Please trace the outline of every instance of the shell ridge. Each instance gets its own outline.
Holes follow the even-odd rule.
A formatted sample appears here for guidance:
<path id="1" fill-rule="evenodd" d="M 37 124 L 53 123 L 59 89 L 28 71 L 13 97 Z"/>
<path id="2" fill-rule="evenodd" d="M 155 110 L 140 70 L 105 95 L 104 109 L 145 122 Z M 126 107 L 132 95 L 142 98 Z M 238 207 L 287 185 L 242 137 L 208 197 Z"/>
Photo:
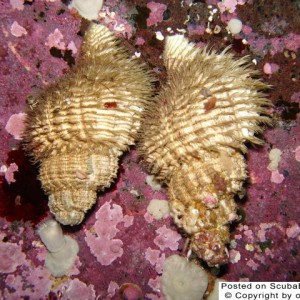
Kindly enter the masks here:
<path id="1" fill-rule="evenodd" d="M 199 49 L 195 48 L 193 43 L 189 43 L 188 39 L 183 36 L 184 35 L 177 34 L 175 35 L 166 37 L 165 49 L 163 54 L 163 58 L 166 66 L 169 72 L 170 72 L 179 68 L 187 61 L 192 61 L 199 52 Z"/>
<path id="2" fill-rule="evenodd" d="M 119 42 L 115 36 L 105 26 L 93 23 L 88 29 L 85 35 L 78 62 L 74 68 L 55 83 L 47 87 L 42 91 L 36 104 L 28 108 L 28 115 L 25 132 L 25 148 L 40 165 L 40 171 L 39 178 L 45 191 L 49 196 L 49 209 L 60 223 L 72 225 L 81 223 L 87 210 L 95 203 L 97 188 L 102 190 L 110 185 L 117 174 L 119 157 L 126 150 L 135 142 L 141 122 L 141 116 L 147 103 L 152 95 L 152 86 L 153 80 L 145 65 L 131 58 L 124 49 L 118 46 Z"/>
<path id="3" fill-rule="evenodd" d="M 160 180 L 168 185 L 171 213 L 175 223 L 191 236 L 191 249 L 211 266 L 225 263 L 228 259 L 226 245 L 229 241 L 229 224 L 237 218 L 234 194 L 243 194 L 243 183 L 247 176 L 245 159 L 243 155 L 248 150 L 245 143 L 262 144 L 263 140 L 255 135 L 264 131 L 260 124 L 271 122 L 268 108 L 271 104 L 261 91 L 270 88 L 255 76 L 259 73 L 253 70 L 248 57 L 235 59 L 228 46 L 219 54 L 210 47 L 198 48 L 182 35 L 167 37 L 163 55 L 168 74 L 167 81 L 162 87 L 160 94 L 146 107 L 140 135 L 139 150 L 146 168 Z"/>

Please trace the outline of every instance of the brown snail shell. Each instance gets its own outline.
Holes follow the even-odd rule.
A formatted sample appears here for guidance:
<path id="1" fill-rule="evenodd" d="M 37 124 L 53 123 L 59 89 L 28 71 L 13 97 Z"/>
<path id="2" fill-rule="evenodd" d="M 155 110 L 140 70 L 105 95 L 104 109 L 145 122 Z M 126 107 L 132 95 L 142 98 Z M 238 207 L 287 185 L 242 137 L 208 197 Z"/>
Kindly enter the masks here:
<path id="1" fill-rule="evenodd" d="M 243 155 L 247 150 L 245 142 L 261 144 L 263 142 L 253 135 L 262 131 L 261 123 L 270 123 L 266 108 L 270 104 L 261 91 L 268 87 L 259 80 L 252 77 L 258 74 L 250 68 L 248 58 L 235 59 L 226 49 L 220 54 L 206 48 L 198 48 L 181 35 L 167 37 L 164 53 L 164 61 L 167 68 L 168 79 L 161 92 L 149 105 L 145 111 L 141 129 L 140 152 L 149 171 L 168 185 L 171 214 L 176 224 L 189 234 L 191 239 L 191 249 L 211 266 L 225 263 L 228 258 L 226 245 L 229 241 L 229 223 L 236 219 L 236 205 L 233 199 L 235 194 L 241 194 L 243 190 L 243 183 L 247 176 L 245 159 Z"/>
<path id="2" fill-rule="evenodd" d="M 118 170 L 118 159 L 122 152 L 135 142 L 140 125 L 142 112 L 152 93 L 151 79 L 143 64 L 129 58 L 127 53 L 120 47 L 114 35 L 105 26 L 98 24 L 92 24 L 86 32 L 81 51 L 81 55 L 76 67 L 54 84 L 47 87 L 39 96 L 28 109 L 27 125 L 24 137 L 26 144 L 26 149 L 40 165 L 40 178 L 43 188 L 49 195 L 49 206 L 51 211 L 60 223 L 73 225 L 81 223 L 87 210 L 96 202 L 96 190 L 109 187 Z"/>

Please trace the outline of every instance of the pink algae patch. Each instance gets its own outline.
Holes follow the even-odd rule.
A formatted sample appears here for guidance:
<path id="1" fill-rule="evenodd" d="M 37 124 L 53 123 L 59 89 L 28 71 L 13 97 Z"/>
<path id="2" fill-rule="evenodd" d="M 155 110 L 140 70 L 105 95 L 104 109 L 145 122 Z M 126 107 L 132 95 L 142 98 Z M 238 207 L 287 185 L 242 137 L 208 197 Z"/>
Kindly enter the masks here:
<path id="1" fill-rule="evenodd" d="M 54 47 L 63 50 L 65 50 L 66 46 L 64 42 L 62 41 L 64 37 L 62 33 L 60 32 L 58 28 L 56 28 L 53 33 L 51 33 L 49 34 L 45 43 L 45 45 L 49 47 L 50 48 Z"/>
<path id="2" fill-rule="evenodd" d="M 239 251 L 232 249 L 231 251 L 230 249 L 229 256 L 230 262 L 234 264 L 240 261 L 241 257 L 241 255 Z"/>
<path id="3" fill-rule="evenodd" d="M 34 286 L 34 290 L 32 291 L 29 287 L 25 294 L 28 295 L 32 298 L 30 299 L 38 298 L 42 298 L 42 296 L 46 296 L 50 291 L 51 289 L 52 283 L 50 279 L 50 275 L 47 269 L 43 267 L 32 267 L 32 269 L 26 275 L 26 280 L 30 285 Z M 39 297 L 36 296 L 39 295 Z"/>
<path id="4" fill-rule="evenodd" d="M 109 265 L 115 260 L 123 255 L 123 248 L 122 250 L 123 243 L 121 240 L 117 239 L 107 240 L 103 239 L 100 237 L 95 237 L 89 233 L 87 231 L 85 240 L 90 248 L 92 253 L 102 265 L 108 266 Z"/>
<path id="5" fill-rule="evenodd" d="M 293 101 L 300 102 L 300 92 L 295 92 L 295 94 L 294 92 L 292 96 L 291 97 L 292 102 Z"/>
<path id="6" fill-rule="evenodd" d="M 126 228 L 132 225 L 133 225 L 134 220 L 134 216 L 126 215 L 125 215 L 123 219 L 124 224 L 124 228 L 125 226 Z"/>
<path id="7" fill-rule="evenodd" d="M 271 182 L 278 184 L 282 183 L 284 179 L 284 176 L 281 174 L 280 174 L 278 170 L 274 170 L 276 171 L 272 171 L 271 176 Z"/>
<path id="8" fill-rule="evenodd" d="M 286 45 L 285 45 L 288 50 L 296 52 L 300 47 L 300 35 L 292 33 L 289 33 L 286 41 Z"/>
<path id="9" fill-rule="evenodd" d="M 286 229 L 286 235 L 290 238 L 296 238 L 300 233 L 300 228 L 298 224 L 294 222 L 291 226 Z"/>
<path id="10" fill-rule="evenodd" d="M 15 20 L 11 26 L 11 34 L 15 36 L 16 37 L 21 37 L 23 35 L 27 35 L 27 32 L 25 28 L 20 25 L 18 25 L 20 24 L 16 21 Z"/>
<path id="11" fill-rule="evenodd" d="M 229 11 L 231 13 L 232 13 L 236 10 L 237 0 L 224 0 L 219 3 L 218 4 L 220 10 L 223 14 L 226 10 Z"/>
<path id="12" fill-rule="evenodd" d="M 265 251 L 266 256 L 268 256 L 273 259 L 275 256 L 276 255 L 274 255 L 272 250 L 268 248 L 266 248 Z"/>
<path id="13" fill-rule="evenodd" d="M 0 272 L 3 273 L 11 273 L 16 271 L 17 267 L 25 263 L 26 259 L 26 257 L 21 248 L 22 247 L 17 244 L 13 243 L 7 243 L 1 242 L 0 245 Z"/>
<path id="14" fill-rule="evenodd" d="M 149 246 L 146 250 L 145 255 L 146 260 L 153 266 L 154 266 L 157 273 L 161 274 L 163 269 L 163 265 L 166 258 L 164 252 L 162 255 L 161 252 L 159 250 L 151 249 Z"/>
<path id="15" fill-rule="evenodd" d="M 300 161 L 300 146 L 298 146 L 295 150 L 295 158 L 299 163 Z"/>
<path id="16" fill-rule="evenodd" d="M 254 241 L 253 231 L 250 229 L 248 229 L 244 231 L 244 235 L 247 237 L 247 241 L 251 243 L 255 242 Z"/>
<path id="17" fill-rule="evenodd" d="M 277 223 L 261 223 L 259 226 L 260 228 L 257 233 L 257 237 L 258 237 L 260 242 L 265 242 L 267 240 L 266 235 L 266 234 L 273 226 L 277 227 L 276 224 Z"/>
<path id="18" fill-rule="evenodd" d="M 23 286 L 23 281 L 21 276 L 19 275 L 14 276 L 13 274 L 9 274 L 6 278 L 5 281 L 6 285 L 16 290 L 16 293 L 15 292 L 12 296 L 7 290 L 4 290 L 4 294 L 10 294 L 10 297 L 15 296 L 15 298 L 11 298 L 14 299 L 18 299 L 17 297 L 21 295 L 20 294 L 18 291 L 22 290 Z M 17 293 L 19 294 L 19 295 L 14 295 L 17 294 Z"/>
<path id="19" fill-rule="evenodd" d="M 17 172 L 18 171 L 18 167 L 17 164 L 13 163 L 11 163 L 9 167 L 7 169 L 5 173 L 5 177 L 6 181 L 10 184 L 17 181 L 15 179 L 14 176 L 14 172 Z"/>
<path id="20" fill-rule="evenodd" d="M 145 40 L 141 37 L 138 37 L 136 40 L 135 45 L 140 46 L 145 44 Z"/>
<path id="21" fill-rule="evenodd" d="M 78 50 L 74 42 L 75 41 L 71 41 L 67 46 L 67 49 L 71 50 L 73 54 L 75 54 L 79 51 Z"/>
<path id="22" fill-rule="evenodd" d="M 77 278 L 74 279 L 69 282 L 68 281 L 68 285 L 64 293 L 63 293 L 65 297 L 64 299 L 79 299 L 77 298 L 88 300 L 94 300 L 96 296 L 95 291 L 93 285 L 88 286 Z"/>
<path id="23" fill-rule="evenodd" d="M 13 9 L 19 10 L 23 10 L 24 8 L 24 1 L 22 0 L 10 0 L 10 3 Z"/>
<path id="24" fill-rule="evenodd" d="M 289 33 L 287 36 L 278 38 L 271 38 L 270 41 L 272 46 L 270 52 L 273 55 L 279 52 L 283 52 L 286 49 L 296 52 L 300 47 L 300 35 L 295 34 L 293 33 Z"/>
<path id="25" fill-rule="evenodd" d="M 154 219 L 150 213 L 146 212 L 144 215 L 144 217 L 147 223 L 151 223 L 155 220 Z"/>
<path id="26" fill-rule="evenodd" d="M 251 31 L 253 31 L 251 27 L 246 25 L 243 25 L 242 27 L 242 31 L 247 35 L 251 33 L 253 32 Z"/>
<path id="27" fill-rule="evenodd" d="M 242 238 L 242 235 L 238 234 L 233 237 L 235 238 L 233 239 L 238 240 Z"/>
<path id="28" fill-rule="evenodd" d="M 218 6 L 222 14 L 223 13 L 226 11 L 228 11 L 230 13 L 234 13 L 237 5 L 243 5 L 245 4 L 247 0 L 223 0 L 218 3 Z"/>
<path id="29" fill-rule="evenodd" d="M 166 227 L 166 225 L 164 225 L 156 230 L 156 233 L 158 233 L 158 236 L 154 239 L 154 243 L 161 249 L 159 250 L 164 250 L 168 248 L 175 251 L 176 250 L 178 249 L 179 243 L 178 243 L 181 239 L 181 235 L 174 231 Z"/>
<path id="30" fill-rule="evenodd" d="M 22 134 L 25 128 L 25 120 L 27 115 L 24 113 L 19 113 L 11 115 L 5 127 L 5 129 L 9 134 L 13 135 L 16 140 L 21 140 L 22 138 Z"/>
<path id="31" fill-rule="evenodd" d="M 107 291 L 109 297 L 113 297 L 116 293 L 116 292 L 119 288 L 119 285 L 114 281 L 110 281 Z"/>
<path id="32" fill-rule="evenodd" d="M 115 204 L 111 206 L 109 202 L 107 202 L 96 212 L 96 218 L 97 220 L 94 225 L 93 230 L 85 230 L 86 235 L 85 240 L 91 251 L 91 252 L 97 259 L 101 264 L 106 266 L 111 264 L 115 260 L 123 255 L 123 248 L 122 250 L 123 242 L 119 239 L 113 239 L 119 231 L 116 226 L 121 222 L 123 222 L 123 216 L 122 209 L 119 205 Z"/>
<path id="33" fill-rule="evenodd" d="M 161 276 L 156 276 L 158 277 L 153 278 L 155 279 L 151 278 L 149 279 L 148 284 L 155 292 L 159 292 L 160 291 L 161 281 Z"/>
<path id="34" fill-rule="evenodd" d="M 248 267 L 249 266 L 252 270 L 256 271 L 258 269 L 259 265 L 260 264 L 258 264 L 253 260 L 251 259 L 246 263 Z"/>
<path id="35" fill-rule="evenodd" d="M 270 75 L 278 71 L 279 70 L 279 66 L 277 64 L 271 63 L 265 63 L 264 67 L 263 68 L 264 73 Z"/>
<path id="36" fill-rule="evenodd" d="M 156 264 L 158 260 L 160 255 L 160 251 L 159 250 L 151 249 L 149 246 L 146 250 L 145 255 L 146 259 L 149 261 L 151 265 L 155 265 Z"/>
<path id="37" fill-rule="evenodd" d="M 259 262 L 263 264 L 267 263 L 266 262 L 266 259 L 263 255 L 255 253 L 254 256 L 255 259 Z"/>
<path id="38" fill-rule="evenodd" d="M 164 12 L 167 8 L 168 7 L 164 4 L 151 1 L 147 5 L 147 9 L 148 7 L 151 11 L 149 16 L 147 20 L 147 26 L 158 25 L 156 24 L 162 21 L 163 21 L 163 14 Z"/>

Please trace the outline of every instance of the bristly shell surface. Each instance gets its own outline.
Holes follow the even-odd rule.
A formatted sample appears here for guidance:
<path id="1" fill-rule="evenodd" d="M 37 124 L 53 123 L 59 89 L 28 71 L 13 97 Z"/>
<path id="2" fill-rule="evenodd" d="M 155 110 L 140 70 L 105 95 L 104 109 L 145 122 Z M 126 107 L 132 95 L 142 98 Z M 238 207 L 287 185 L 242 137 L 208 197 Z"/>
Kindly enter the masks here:
<path id="1" fill-rule="evenodd" d="M 236 205 L 233 199 L 235 194 L 242 194 L 244 181 L 247 176 L 244 154 L 247 150 L 245 142 L 249 141 L 260 145 L 261 141 L 254 134 L 263 131 L 259 124 L 271 122 L 265 107 L 271 105 L 262 92 L 267 86 L 257 79 L 252 78 L 258 74 L 250 68 L 248 58 L 236 59 L 226 50 L 219 54 L 214 51 L 209 51 L 205 48 L 199 49 L 180 34 L 167 38 L 164 54 L 164 61 L 167 68 L 168 79 L 161 92 L 145 111 L 141 132 L 140 152 L 149 171 L 159 179 L 167 184 L 171 211 L 175 223 L 190 235 L 192 250 L 211 266 L 226 263 L 228 258 L 226 245 L 229 241 L 229 223 L 236 219 Z"/>
<path id="2" fill-rule="evenodd" d="M 79 60 L 75 68 L 56 83 L 46 88 L 32 103 L 28 110 L 27 126 L 24 137 L 26 142 L 26 149 L 40 165 L 40 178 L 43 188 L 49 195 L 49 206 L 51 211 L 60 223 L 73 225 L 81 223 L 85 213 L 95 202 L 97 188 L 102 189 L 109 186 L 116 176 L 118 168 L 118 158 L 128 146 L 134 144 L 140 126 L 141 114 L 152 93 L 151 78 L 142 64 L 128 57 L 127 53 L 119 46 L 113 34 L 103 25 L 92 24 L 87 31 L 83 43 Z"/>

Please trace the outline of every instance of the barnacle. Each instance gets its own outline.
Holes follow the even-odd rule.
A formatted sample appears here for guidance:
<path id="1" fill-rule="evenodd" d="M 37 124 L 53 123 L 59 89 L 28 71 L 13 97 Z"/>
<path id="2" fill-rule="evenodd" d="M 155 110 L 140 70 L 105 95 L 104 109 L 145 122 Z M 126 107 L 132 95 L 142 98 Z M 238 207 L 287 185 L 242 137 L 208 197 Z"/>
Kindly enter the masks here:
<path id="1" fill-rule="evenodd" d="M 32 156 L 35 161 L 40 163 L 40 178 L 43 188 L 49 195 L 49 206 L 51 211 L 60 223 L 73 225 L 81 223 L 85 213 L 96 202 L 96 191 L 108 187 L 116 176 L 118 168 L 118 160 L 123 151 L 134 143 L 140 124 L 141 114 L 147 101 L 151 96 L 152 91 L 151 82 L 151 77 L 145 69 L 144 65 L 132 59 L 128 58 L 126 52 L 119 46 L 115 37 L 105 26 L 98 24 L 92 24 L 86 32 L 81 51 L 81 55 L 75 68 L 55 83 L 49 86 L 35 99 L 34 104 L 28 108 L 27 124 L 24 136 L 26 143 L 25 148 Z"/>
<path id="2" fill-rule="evenodd" d="M 219 54 L 206 48 L 198 48 L 181 35 L 167 37 L 163 58 L 167 69 L 168 79 L 158 96 L 149 105 L 145 111 L 141 131 L 140 152 L 149 171 L 159 180 L 167 184 L 171 213 L 176 224 L 190 236 L 192 250 L 210 265 L 224 264 L 228 258 L 226 245 L 229 241 L 229 223 L 237 218 L 234 195 L 243 193 L 243 183 L 247 176 L 245 159 L 243 155 L 247 150 L 246 141 L 261 145 L 262 141 L 254 135 L 263 131 L 260 123 L 270 123 L 267 109 L 269 102 L 262 91 L 268 87 L 255 77 L 258 73 L 251 69 L 248 57 L 234 59 L 228 48 Z"/>

